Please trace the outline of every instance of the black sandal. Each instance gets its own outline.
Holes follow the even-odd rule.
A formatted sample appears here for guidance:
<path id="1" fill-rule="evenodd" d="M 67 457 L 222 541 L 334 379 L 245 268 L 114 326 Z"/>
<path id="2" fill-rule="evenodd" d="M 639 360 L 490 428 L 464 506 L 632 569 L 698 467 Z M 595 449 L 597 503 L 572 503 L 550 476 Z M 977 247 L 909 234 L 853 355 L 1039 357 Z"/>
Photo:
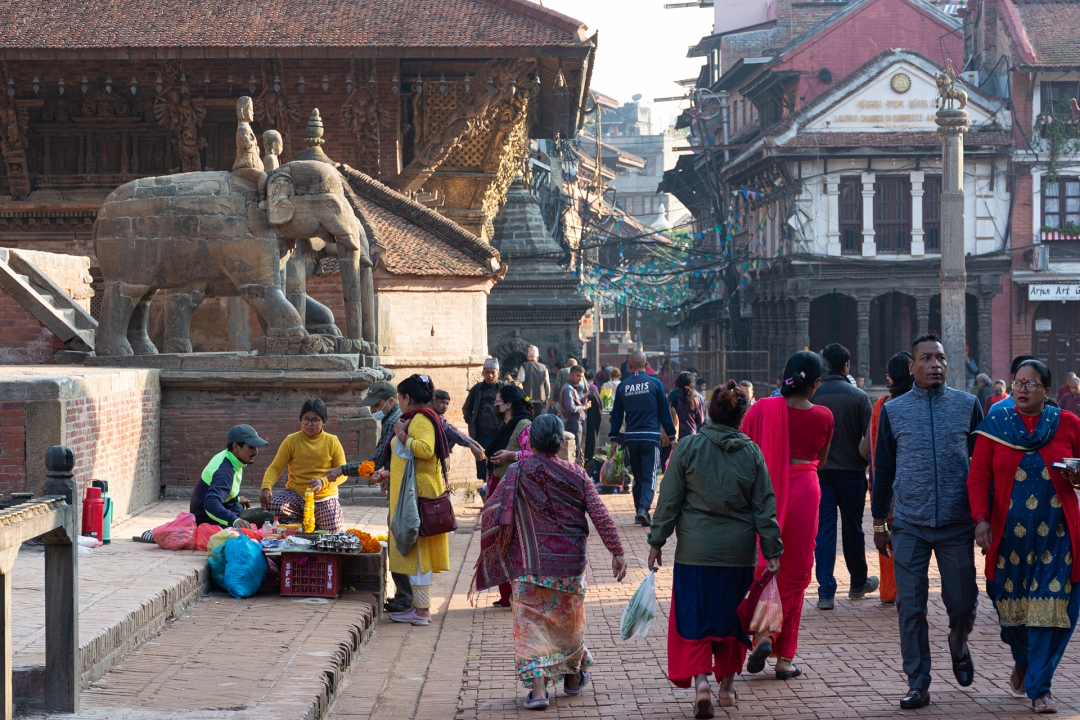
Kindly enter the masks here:
<path id="1" fill-rule="evenodd" d="M 155 541 L 152 534 L 152 530 L 148 530 L 139 535 L 133 536 L 132 539 L 133 542 L 151 543 L 155 543 Z"/>
<path id="2" fill-rule="evenodd" d="M 792 670 L 788 671 L 776 671 L 776 679 L 786 681 L 790 679 L 798 677 L 802 675 L 802 669 L 796 665 L 792 665 Z"/>
<path id="3" fill-rule="evenodd" d="M 767 658 L 772 654 L 772 645 L 770 641 L 764 641 L 754 648 L 747 661 L 746 670 L 749 673 L 755 673 L 762 672 L 765 667 Z"/>

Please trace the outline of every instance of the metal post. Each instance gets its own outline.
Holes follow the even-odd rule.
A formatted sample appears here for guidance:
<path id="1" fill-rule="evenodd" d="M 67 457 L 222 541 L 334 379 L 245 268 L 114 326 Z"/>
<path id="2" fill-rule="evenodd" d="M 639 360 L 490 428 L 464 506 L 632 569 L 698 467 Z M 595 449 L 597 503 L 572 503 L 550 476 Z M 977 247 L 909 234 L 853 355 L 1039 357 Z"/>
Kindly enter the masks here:
<path id="1" fill-rule="evenodd" d="M 966 294 L 967 278 L 965 260 L 965 237 L 963 173 L 964 161 L 963 136 L 967 129 L 968 115 L 964 108 L 967 101 L 966 93 L 955 85 L 955 75 L 951 67 L 937 77 L 941 106 L 936 115 L 938 130 L 943 136 L 943 183 L 941 199 L 941 268 L 940 272 L 942 335 L 946 355 L 954 370 L 947 375 L 950 388 L 966 390 Z"/>

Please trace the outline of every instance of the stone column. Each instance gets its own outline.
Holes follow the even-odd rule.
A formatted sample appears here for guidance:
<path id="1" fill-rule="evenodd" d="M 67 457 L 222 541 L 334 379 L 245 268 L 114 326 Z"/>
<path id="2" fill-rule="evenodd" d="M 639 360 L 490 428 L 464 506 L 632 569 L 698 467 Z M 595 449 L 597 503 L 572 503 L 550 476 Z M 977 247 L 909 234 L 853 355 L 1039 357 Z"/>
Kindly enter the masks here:
<path id="1" fill-rule="evenodd" d="M 809 347 L 809 326 L 810 300 L 807 298 L 798 298 L 795 302 L 795 315 L 794 319 L 795 325 L 795 351 L 806 349 Z"/>
<path id="2" fill-rule="evenodd" d="M 990 374 L 992 369 L 992 328 L 991 324 L 992 302 L 993 295 L 988 293 L 980 293 L 977 302 L 977 309 L 978 329 L 977 333 L 978 351 L 977 361 L 981 372 Z"/>
<path id="3" fill-rule="evenodd" d="M 966 294 L 967 278 L 964 249 L 965 237 L 964 225 L 965 199 L 963 183 L 964 154 L 963 137 L 968 125 L 966 110 L 952 107 L 954 101 L 945 96 L 936 115 L 938 130 L 943 136 L 943 180 L 941 204 L 941 268 L 940 272 L 942 335 L 946 356 L 952 363 L 954 371 L 947 375 L 949 386 L 959 390 L 966 390 L 966 373 L 963 368 L 966 361 Z"/>
<path id="4" fill-rule="evenodd" d="M 929 329 L 930 302 L 931 300 L 930 296 L 924 293 L 916 296 L 916 325 L 913 339 L 918 337 L 927 333 Z"/>
<path id="5" fill-rule="evenodd" d="M 858 341 L 857 350 L 858 354 L 857 363 L 857 374 L 869 378 L 870 351 L 869 332 L 871 297 L 857 297 L 857 335 Z"/>
<path id="6" fill-rule="evenodd" d="M 877 176 L 872 172 L 863 172 L 861 175 L 863 204 L 862 257 L 876 257 L 876 240 L 874 226 L 874 184 Z"/>
<path id="7" fill-rule="evenodd" d="M 249 352 L 251 348 L 250 335 L 250 314 L 249 305 L 241 297 L 227 297 L 227 317 L 228 339 L 227 350 L 234 352 Z"/>
<path id="8" fill-rule="evenodd" d="M 924 187 L 925 171 L 910 171 L 911 194 L 911 246 L 910 253 L 912 257 L 924 257 L 925 251 L 923 221 L 923 207 L 922 200 L 924 193 Z"/>
<path id="9" fill-rule="evenodd" d="M 843 253 L 840 239 L 838 198 L 839 194 L 839 177 L 834 175 L 827 175 L 824 183 L 827 199 L 828 225 L 827 238 L 827 255 L 832 256 L 839 256 Z"/>

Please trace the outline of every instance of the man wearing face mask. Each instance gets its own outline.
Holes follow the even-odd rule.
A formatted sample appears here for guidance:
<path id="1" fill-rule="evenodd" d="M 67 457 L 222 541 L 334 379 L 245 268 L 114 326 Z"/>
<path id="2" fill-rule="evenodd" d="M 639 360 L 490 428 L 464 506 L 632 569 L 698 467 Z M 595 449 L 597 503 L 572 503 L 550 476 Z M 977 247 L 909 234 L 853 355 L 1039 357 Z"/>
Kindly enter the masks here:
<path id="1" fill-rule="evenodd" d="M 374 418 L 381 422 L 381 430 L 378 444 L 375 451 L 368 460 L 373 462 L 376 470 L 390 470 L 390 442 L 394 435 L 394 427 L 402 412 L 397 404 L 397 388 L 387 381 L 378 381 L 370 387 L 361 404 L 369 408 Z M 412 607 L 412 592 L 408 574 L 391 573 L 396 588 L 394 597 L 383 606 L 387 612 L 403 612 Z M 358 461 L 329 470 L 326 475 L 331 482 L 343 474 L 349 476 L 359 476 L 359 468 L 362 462 Z"/>

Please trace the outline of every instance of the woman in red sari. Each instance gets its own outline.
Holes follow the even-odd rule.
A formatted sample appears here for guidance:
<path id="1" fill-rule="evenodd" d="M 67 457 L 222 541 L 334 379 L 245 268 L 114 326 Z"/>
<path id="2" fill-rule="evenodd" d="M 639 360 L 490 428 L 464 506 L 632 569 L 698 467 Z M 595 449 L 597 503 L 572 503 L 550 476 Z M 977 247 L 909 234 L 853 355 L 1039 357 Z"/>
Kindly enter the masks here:
<path id="1" fill-rule="evenodd" d="M 752 406 L 743 423 L 743 431 L 761 447 L 773 487 L 784 552 L 784 560 L 777 578 L 784 614 L 783 627 L 775 636 L 757 636 L 746 666 L 747 671 L 753 673 L 762 671 L 770 654 L 776 656 L 775 672 L 778 679 L 786 680 L 802 675 L 802 669 L 792 663 L 797 650 L 804 593 L 811 580 L 821 493 L 816 471 L 828 456 L 834 424 L 832 413 L 828 408 L 813 405 L 810 400 L 816 391 L 825 369 L 823 359 L 813 351 L 799 351 L 787 361 L 780 396 L 760 400 Z M 765 559 L 759 556 L 759 574 L 765 565 Z"/>

